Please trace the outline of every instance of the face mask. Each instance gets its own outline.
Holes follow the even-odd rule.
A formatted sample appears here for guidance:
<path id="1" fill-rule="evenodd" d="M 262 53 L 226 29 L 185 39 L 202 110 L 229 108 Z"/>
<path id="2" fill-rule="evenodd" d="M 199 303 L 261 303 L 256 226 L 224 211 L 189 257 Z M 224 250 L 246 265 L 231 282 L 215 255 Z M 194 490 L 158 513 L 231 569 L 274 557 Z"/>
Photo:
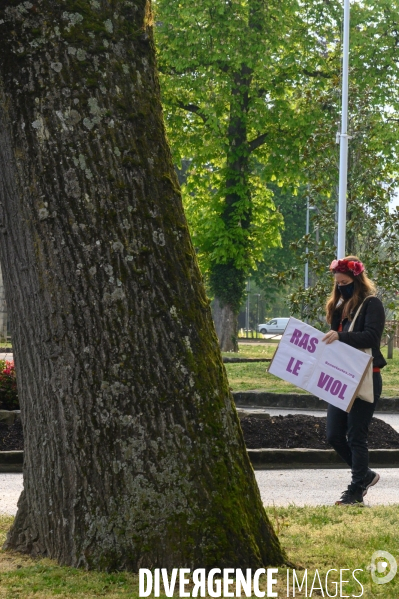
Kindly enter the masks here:
<path id="1" fill-rule="evenodd" d="M 354 291 L 354 282 L 351 283 L 346 285 L 338 286 L 337 286 L 339 291 L 341 295 L 344 300 L 350 299 L 353 295 Z"/>

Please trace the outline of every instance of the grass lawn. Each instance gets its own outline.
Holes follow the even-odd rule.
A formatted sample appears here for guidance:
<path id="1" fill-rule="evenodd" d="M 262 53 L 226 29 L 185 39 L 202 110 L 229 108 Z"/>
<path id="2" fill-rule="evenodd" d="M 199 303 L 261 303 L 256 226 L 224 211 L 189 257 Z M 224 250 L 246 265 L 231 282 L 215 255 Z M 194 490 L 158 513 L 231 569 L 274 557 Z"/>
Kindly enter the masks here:
<path id="1" fill-rule="evenodd" d="M 306 392 L 274 376 L 267 373 L 267 369 L 268 365 L 264 363 L 233 363 L 225 365 L 231 387 L 234 391 L 253 390 L 255 389 L 281 393 L 285 392 L 288 393 L 293 392 L 306 394 Z M 383 391 L 382 395 L 388 397 L 399 397 L 399 349 L 394 349 L 394 358 L 388 361 L 388 365 L 382 370 L 383 384 Z M 230 352 L 221 354 L 224 356 L 254 357 L 265 358 L 272 357 L 276 348 L 276 344 L 264 344 L 260 345 L 240 344 L 240 350 L 238 354 L 234 354 Z M 385 357 L 387 356 L 387 348 L 383 347 L 382 352 Z"/>
<path id="2" fill-rule="evenodd" d="M 355 574 L 364 587 L 363 598 L 399 599 L 399 573 L 389 584 L 379 585 L 373 583 L 368 569 L 373 551 L 382 550 L 390 552 L 395 558 L 399 559 L 399 506 L 375 507 L 371 508 L 307 507 L 301 508 L 291 506 L 287 508 L 267 508 L 268 514 L 290 559 L 296 565 L 298 577 L 301 581 L 305 572 L 299 568 L 308 568 L 308 594 L 317 569 L 325 590 L 325 575 L 330 568 L 345 569 L 343 579 L 351 581 L 343 585 L 343 596 L 360 596 L 361 588 L 350 575 L 353 570 L 359 568 L 364 571 Z M 5 599 L 26 599 L 79 598 L 92 599 L 103 596 L 109 599 L 138 597 L 138 576 L 124 573 L 110 574 L 91 572 L 58 566 L 49 559 L 33 560 L 25 556 L 0 551 L 0 598 Z M 286 566 L 277 573 L 278 586 L 274 588 L 279 597 L 287 597 L 286 584 Z M 6 531 L 13 519 L 0 516 L 0 544 L 4 541 Z M 337 572 L 330 572 L 331 582 L 337 579 Z M 329 595 L 334 597 L 334 586 L 328 586 Z M 311 597 L 323 596 L 320 591 L 313 591 Z M 304 593 L 296 590 L 295 597 L 306 597 Z"/>
<path id="3" fill-rule="evenodd" d="M 110 599 L 129 598 L 138 597 L 138 576 L 125 573 L 112 574 L 93 572 L 58 566 L 55 562 L 48 559 L 35 560 L 18 553 L 5 552 L 0 549 L 0 599 L 34 599 L 71 598 L 94 599 L 102 596 Z M 0 547 L 3 545 L 7 531 L 13 521 L 12 517 L 0 516 Z"/>
<path id="4" fill-rule="evenodd" d="M 372 554 L 378 550 L 388 551 L 399 561 L 399 505 L 367 508 L 325 506 L 299 508 L 295 507 L 268 509 L 268 514 L 290 559 L 296 564 L 309 569 L 308 576 L 312 582 L 315 569 L 319 571 L 320 577 L 324 584 L 326 572 L 331 568 L 342 569 L 348 568 L 350 572 L 344 572 L 346 579 L 350 578 L 353 582 L 343 586 L 343 596 L 360 595 L 361 589 L 351 576 L 351 571 L 360 567 L 364 572 L 357 572 L 356 577 L 364 586 L 362 597 L 369 599 L 378 597 L 386 599 L 399 599 L 399 572 L 391 583 L 383 584 L 373 583 L 367 567 L 370 563 Z M 286 587 L 283 583 L 279 589 L 279 597 L 287 597 Z M 334 588 L 329 588 L 329 593 L 333 596 L 335 592 Z M 322 596 L 320 591 L 311 595 L 318 597 Z M 296 596 L 300 597 L 304 596 L 296 591 Z M 302 580 L 303 573 L 299 572 Z M 337 574 L 332 572 L 332 576 Z"/>

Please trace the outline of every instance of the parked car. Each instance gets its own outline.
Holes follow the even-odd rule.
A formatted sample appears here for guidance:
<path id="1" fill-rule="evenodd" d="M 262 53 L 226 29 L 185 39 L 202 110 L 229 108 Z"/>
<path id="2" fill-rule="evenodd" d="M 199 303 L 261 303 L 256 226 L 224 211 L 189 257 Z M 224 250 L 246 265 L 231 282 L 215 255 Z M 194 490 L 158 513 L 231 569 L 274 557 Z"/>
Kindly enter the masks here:
<path id="1" fill-rule="evenodd" d="M 263 334 L 282 334 L 287 326 L 289 318 L 273 318 L 266 323 L 258 325 L 258 331 Z"/>

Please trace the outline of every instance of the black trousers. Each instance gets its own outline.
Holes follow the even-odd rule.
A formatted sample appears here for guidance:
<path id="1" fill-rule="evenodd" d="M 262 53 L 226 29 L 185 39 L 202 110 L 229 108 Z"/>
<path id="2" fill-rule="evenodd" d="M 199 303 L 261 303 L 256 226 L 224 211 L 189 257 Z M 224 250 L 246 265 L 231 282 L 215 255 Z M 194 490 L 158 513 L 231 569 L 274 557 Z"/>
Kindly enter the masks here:
<path id="1" fill-rule="evenodd" d="M 351 467 L 352 475 L 352 486 L 360 486 L 368 471 L 369 466 L 368 453 L 368 430 L 373 414 L 382 391 L 382 379 L 380 373 L 373 373 L 374 397 L 374 403 L 370 403 L 360 399 L 356 398 L 353 404 L 351 411 L 348 413 L 332 405 L 328 405 L 327 418 L 327 440 L 337 452 L 344 461 Z"/>

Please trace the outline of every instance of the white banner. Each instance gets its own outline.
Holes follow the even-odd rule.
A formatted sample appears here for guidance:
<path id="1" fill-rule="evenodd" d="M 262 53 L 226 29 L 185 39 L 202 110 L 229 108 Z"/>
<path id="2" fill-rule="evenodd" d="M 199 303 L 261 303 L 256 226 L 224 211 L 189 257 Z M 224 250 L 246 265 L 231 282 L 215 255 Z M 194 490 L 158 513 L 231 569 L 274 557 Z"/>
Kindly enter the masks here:
<path id="1" fill-rule="evenodd" d="M 325 334 L 307 324 L 291 317 L 269 367 L 268 372 L 307 391 L 331 404 L 349 412 L 367 368 L 372 360 L 371 356 L 344 343 L 337 341 L 327 344 L 321 341 Z"/>

